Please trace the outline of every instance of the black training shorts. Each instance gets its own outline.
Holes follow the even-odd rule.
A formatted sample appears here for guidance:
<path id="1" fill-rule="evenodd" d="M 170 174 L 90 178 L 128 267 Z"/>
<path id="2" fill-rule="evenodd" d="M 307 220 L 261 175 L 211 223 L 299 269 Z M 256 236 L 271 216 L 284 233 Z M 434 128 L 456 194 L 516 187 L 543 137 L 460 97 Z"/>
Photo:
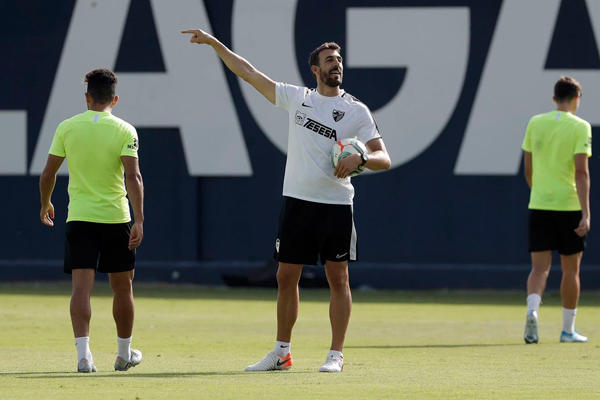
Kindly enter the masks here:
<path id="1" fill-rule="evenodd" d="M 284 197 L 280 214 L 278 235 L 275 246 L 275 259 L 283 263 L 317 265 L 319 258 L 323 265 L 327 260 L 334 261 L 357 261 L 357 238 L 353 218 L 353 210 L 352 205 L 325 204 L 307 201 L 289 197 Z"/>
<path id="2" fill-rule="evenodd" d="M 557 250 L 562 255 L 568 255 L 577 253 L 583 251 L 586 245 L 585 238 L 577 235 L 574 230 L 578 226 L 582 216 L 581 211 L 561 211 L 539 210 L 529 210 L 529 251 L 534 252 L 552 250 Z"/>
<path id="3" fill-rule="evenodd" d="M 114 224 L 77 221 L 69 221 L 66 225 L 64 272 L 70 275 L 73 269 L 93 269 L 105 273 L 112 273 L 133 270 L 135 265 L 135 250 L 129 250 L 128 245 L 130 233 L 130 223 L 118 223 Z"/>

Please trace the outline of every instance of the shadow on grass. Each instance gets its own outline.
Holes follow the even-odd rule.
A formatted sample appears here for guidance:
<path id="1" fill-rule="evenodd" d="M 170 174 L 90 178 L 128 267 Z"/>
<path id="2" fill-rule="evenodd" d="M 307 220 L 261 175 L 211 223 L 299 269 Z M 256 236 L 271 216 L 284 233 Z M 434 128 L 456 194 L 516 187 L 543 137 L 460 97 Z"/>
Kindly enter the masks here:
<path id="1" fill-rule="evenodd" d="M 475 343 L 473 344 L 442 344 L 420 345 L 363 345 L 365 346 L 357 345 L 353 345 L 345 346 L 346 349 L 380 349 L 384 350 L 395 349 L 425 349 L 432 348 L 430 349 L 445 348 L 469 348 L 498 347 L 514 347 L 516 346 L 521 347 L 525 345 L 521 343 L 488 344 Z"/>
<path id="2" fill-rule="evenodd" d="M 0 373 L 0 376 L 15 377 L 21 379 L 59 379 L 68 378 L 72 379 L 89 378 L 169 378 L 177 378 L 209 376 L 241 376 L 245 375 L 249 376 L 257 374 L 263 374 L 282 373 L 281 371 L 255 372 L 233 371 L 198 371 L 196 372 L 166 372 L 144 373 L 129 373 L 125 374 L 121 373 L 92 373 L 86 374 L 74 372 L 31 372 L 9 373 Z M 307 374 L 312 372 L 306 371 L 285 371 L 286 374 Z"/>
<path id="3" fill-rule="evenodd" d="M 482 290 L 471 291 L 457 290 L 412 291 L 370 290 L 366 291 L 353 290 L 353 303 L 427 304 L 470 305 L 525 305 L 525 291 L 504 291 Z M 266 301 L 275 303 L 277 295 L 276 289 L 212 287 L 189 285 L 134 283 L 134 291 L 136 298 L 162 299 L 249 301 Z M 71 286 L 69 282 L 47 282 L 43 283 L 22 283 L 0 284 L 0 295 L 51 296 L 70 296 Z M 329 302 L 329 291 L 326 289 L 300 289 L 301 302 Z M 600 306 L 600 292 L 583 292 L 581 306 Z M 112 297 L 112 292 L 106 282 L 98 281 L 94 289 L 93 297 Z M 550 291 L 544 295 L 544 303 L 548 305 L 560 305 L 559 293 Z"/>

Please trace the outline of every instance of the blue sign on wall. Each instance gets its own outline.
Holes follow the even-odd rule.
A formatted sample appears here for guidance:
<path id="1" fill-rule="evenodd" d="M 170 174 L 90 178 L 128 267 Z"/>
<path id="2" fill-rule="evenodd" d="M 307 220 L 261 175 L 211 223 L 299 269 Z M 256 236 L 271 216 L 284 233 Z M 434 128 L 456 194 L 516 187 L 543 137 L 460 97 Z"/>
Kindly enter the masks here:
<path id="1" fill-rule="evenodd" d="M 120 102 L 113 113 L 135 124 L 140 136 L 140 161 L 146 189 L 145 241 L 139 251 L 139 260 L 205 261 L 269 259 L 273 252 L 285 164 L 287 114 L 272 106 L 245 83 L 226 70 L 210 48 L 190 44 L 179 30 L 198 27 L 209 31 L 276 81 L 315 86 L 306 60 L 309 52 L 324 41 L 337 41 L 343 48 L 345 71 L 343 87 L 372 108 L 394 165 L 390 171 L 353 178 L 356 191 L 355 210 L 361 260 L 370 262 L 497 264 L 527 264 L 526 225 L 528 190 L 522 175 L 520 145 L 529 116 L 552 109 L 552 85 L 560 75 L 572 75 L 582 83 L 584 94 L 579 115 L 596 125 L 600 125 L 600 56 L 600 3 L 590 0 L 398 1 L 218 0 L 129 0 L 83 0 L 54 3 L 40 1 L 4 4 L 0 26 L 3 60 L 0 64 L 0 181 L 4 228 L 0 231 L 1 259 L 62 259 L 67 177 L 60 176 L 54 196 L 57 224 L 53 231 L 39 224 L 37 182 L 57 123 L 85 109 L 83 75 L 94 67 L 110 67 L 118 73 Z M 590 246 L 584 262 L 600 265 L 600 253 Z M 590 163 L 592 181 L 599 168 L 594 154 Z M 596 230 L 592 228 L 588 242 L 596 243 Z"/>

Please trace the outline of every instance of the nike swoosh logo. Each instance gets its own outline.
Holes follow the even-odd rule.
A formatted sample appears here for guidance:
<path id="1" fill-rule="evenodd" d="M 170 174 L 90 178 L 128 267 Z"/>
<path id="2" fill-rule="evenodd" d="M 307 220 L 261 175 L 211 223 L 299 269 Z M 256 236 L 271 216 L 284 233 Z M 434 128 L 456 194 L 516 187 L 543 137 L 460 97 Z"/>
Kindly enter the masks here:
<path id="1" fill-rule="evenodd" d="M 338 259 L 343 257 L 349 253 L 347 252 L 345 253 L 344 253 L 340 255 L 341 254 L 336 254 L 336 258 L 338 258 Z"/>
<path id="2" fill-rule="evenodd" d="M 302 105 L 303 107 L 314 108 L 312 106 L 308 105 L 306 105 L 303 101 Z"/>
<path id="3" fill-rule="evenodd" d="M 292 358 L 288 358 L 284 360 L 278 360 L 277 362 L 277 366 L 281 366 L 286 363 L 290 361 L 291 359 Z"/>

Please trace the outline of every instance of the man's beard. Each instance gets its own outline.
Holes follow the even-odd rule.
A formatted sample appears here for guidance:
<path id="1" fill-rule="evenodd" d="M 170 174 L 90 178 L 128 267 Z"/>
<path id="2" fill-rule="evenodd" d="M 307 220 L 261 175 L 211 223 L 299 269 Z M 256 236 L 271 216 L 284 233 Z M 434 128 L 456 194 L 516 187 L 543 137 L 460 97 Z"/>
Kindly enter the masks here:
<path id="1" fill-rule="evenodd" d="M 338 80 L 330 76 L 330 70 L 329 72 L 321 71 L 320 77 L 322 82 L 331 87 L 337 87 L 341 85 L 343 76 L 341 70 L 340 73 L 340 79 Z"/>

